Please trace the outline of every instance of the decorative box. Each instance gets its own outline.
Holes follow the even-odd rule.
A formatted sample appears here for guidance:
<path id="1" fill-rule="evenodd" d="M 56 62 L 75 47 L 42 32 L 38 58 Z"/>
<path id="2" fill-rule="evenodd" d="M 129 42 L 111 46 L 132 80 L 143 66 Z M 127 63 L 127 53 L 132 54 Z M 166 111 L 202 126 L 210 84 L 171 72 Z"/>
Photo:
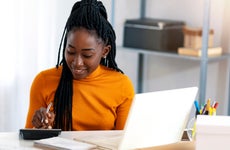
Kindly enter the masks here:
<path id="1" fill-rule="evenodd" d="M 184 26 L 183 30 L 184 36 L 184 47 L 189 48 L 196 49 L 200 49 L 202 46 L 202 28 L 191 28 L 193 27 Z M 214 32 L 211 28 L 209 34 L 208 47 L 213 47 L 213 38 Z"/>
<path id="2" fill-rule="evenodd" d="M 136 48 L 143 49 L 158 51 L 169 52 L 177 52 L 178 47 L 182 47 L 183 45 L 183 30 L 184 22 L 182 21 L 168 20 L 160 19 L 143 18 L 139 19 L 136 19 L 126 20 L 124 28 L 124 37 L 123 46 L 126 47 Z"/>

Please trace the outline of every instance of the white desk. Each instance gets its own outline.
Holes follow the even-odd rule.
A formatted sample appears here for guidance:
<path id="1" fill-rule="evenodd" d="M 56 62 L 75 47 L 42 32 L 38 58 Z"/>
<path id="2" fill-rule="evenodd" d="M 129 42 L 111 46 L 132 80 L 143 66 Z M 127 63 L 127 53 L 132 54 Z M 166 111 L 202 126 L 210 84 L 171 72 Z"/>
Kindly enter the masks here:
<path id="1" fill-rule="evenodd" d="M 39 150 L 39 148 L 34 147 L 33 144 L 33 140 L 24 140 L 19 137 L 19 133 L 17 132 L 0 132 L 0 150 Z M 84 139 L 90 136 L 96 137 L 109 136 L 113 136 L 115 137 L 120 136 L 122 135 L 122 131 L 72 131 L 70 132 L 62 131 L 60 135 L 60 137 L 71 139 L 75 138 Z M 164 146 L 154 147 L 154 149 L 155 150 L 195 150 L 194 145 L 194 143 L 188 142 L 179 142 L 181 143 L 172 144 Z M 153 148 L 149 148 L 145 149 L 148 150 L 153 149 Z"/>
<path id="2" fill-rule="evenodd" d="M 31 150 L 37 150 L 40 148 L 35 148 L 33 145 L 33 140 L 25 140 L 21 139 L 18 132 L 0 132 L 0 150 L 19 150 L 21 149 L 26 150 L 24 149 Z M 117 136 L 122 134 L 122 131 L 72 131 L 70 132 L 66 131 L 62 131 L 60 135 L 59 136 L 64 138 L 71 139 L 77 138 L 78 139 L 84 139 L 90 136 L 96 137 L 111 136 Z"/>

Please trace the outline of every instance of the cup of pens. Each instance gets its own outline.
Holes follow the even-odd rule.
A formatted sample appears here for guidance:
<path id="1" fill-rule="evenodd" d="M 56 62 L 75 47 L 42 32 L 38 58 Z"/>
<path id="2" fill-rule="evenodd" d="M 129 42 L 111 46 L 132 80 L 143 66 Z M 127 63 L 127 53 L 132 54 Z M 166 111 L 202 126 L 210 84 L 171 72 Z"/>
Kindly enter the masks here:
<path id="1" fill-rule="evenodd" d="M 196 107 L 196 112 L 195 116 L 191 118 L 188 122 L 187 127 L 187 135 L 190 141 L 191 141 L 195 140 L 196 130 L 196 121 L 197 115 L 206 115 L 215 116 L 216 114 L 216 110 L 218 106 L 218 102 L 214 101 L 213 101 L 211 105 L 211 99 L 209 98 L 205 104 L 201 106 L 199 104 L 197 100 L 194 101 L 195 109 Z"/>

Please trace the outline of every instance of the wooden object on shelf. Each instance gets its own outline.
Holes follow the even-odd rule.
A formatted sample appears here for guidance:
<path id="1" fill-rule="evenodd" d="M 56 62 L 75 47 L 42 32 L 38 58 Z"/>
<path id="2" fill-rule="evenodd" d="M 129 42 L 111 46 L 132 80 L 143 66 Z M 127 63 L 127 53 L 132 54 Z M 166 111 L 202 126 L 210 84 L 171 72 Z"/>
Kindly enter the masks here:
<path id="1" fill-rule="evenodd" d="M 202 28 L 197 28 L 185 26 L 183 27 L 184 41 L 184 47 L 192 48 L 194 49 L 198 49 L 202 47 Z M 213 29 L 210 29 L 209 35 L 208 46 L 209 47 L 213 47 L 213 39 L 214 33 Z"/>
<path id="2" fill-rule="evenodd" d="M 178 47 L 178 54 L 181 55 L 195 56 L 200 57 L 202 56 L 202 49 L 198 48 L 200 49 L 196 49 L 184 47 L 180 47 L 179 49 Z M 222 47 L 210 47 L 212 48 L 208 48 L 207 53 L 208 56 L 218 56 L 222 55 Z"/>

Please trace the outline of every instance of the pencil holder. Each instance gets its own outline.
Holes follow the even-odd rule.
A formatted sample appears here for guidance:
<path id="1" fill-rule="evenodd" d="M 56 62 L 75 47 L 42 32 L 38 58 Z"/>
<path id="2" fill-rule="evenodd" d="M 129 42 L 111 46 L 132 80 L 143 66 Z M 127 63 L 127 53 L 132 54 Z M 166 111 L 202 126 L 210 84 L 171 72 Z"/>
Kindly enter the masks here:
<path id="1" fill-rule="evenodd" d="M 196 138 L 196 127 L 197 115 L 196 115 L 190 119 L 187 124 L 187 128 L 186 129 L 188 138 L 190 141 L 194 141 Z M 215 115 L 206 115 L 209 116 L 216 116 L 216 112 Z"/>
<path id="2" fill-rule="evenodd" d="M 203 115 L 216 116 L 216 109 L 218 105 L 218 102 L 214 101 L 212 105 L 211 104 L 211 100 L 210 97 L 207 101 L 207 103 L 203 105 L 201 109 L 200 108 L 200 107 L 197 100 L 194 101 L 194 103 L 196 110 L 195 116 L 188 121 L 187 128 L 186 127 L 188 139 L 191 141 L 195 140 L 196 132 L 196 126 L 197 116 L 199 115 Z"/>

